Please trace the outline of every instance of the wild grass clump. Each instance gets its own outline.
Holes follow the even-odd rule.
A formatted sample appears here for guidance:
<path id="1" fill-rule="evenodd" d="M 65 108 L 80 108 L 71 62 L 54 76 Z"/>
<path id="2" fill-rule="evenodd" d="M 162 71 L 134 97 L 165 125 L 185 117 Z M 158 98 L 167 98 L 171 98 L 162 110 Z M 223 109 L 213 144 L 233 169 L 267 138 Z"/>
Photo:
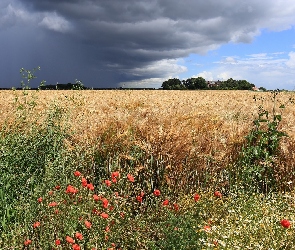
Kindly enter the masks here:
<path id="1" fill-rule="evenodd" d="M 257 100 L 250 99 L 253 93 L 245 92 L 203 92 L 115 91 L 107 92 L 83 91 L 79 92 L 63 91 L 24 91 L 5 92 L 6 103 L 1 111 L 0 150 L 1 183 L 0 187 L 1 249 L 226 249 L 243 248 L 268 249 L 293 248 L 294 198 L 294 136 L 292 126 L 294 115 L 288 105 L 273 110 L 274 101 L 285 104 L 291 97 L 278 92 L 257 94 L 264 102 L 256 108 Z M 234 95 L 240 106 L 227 101 L 229 94 Z"/>

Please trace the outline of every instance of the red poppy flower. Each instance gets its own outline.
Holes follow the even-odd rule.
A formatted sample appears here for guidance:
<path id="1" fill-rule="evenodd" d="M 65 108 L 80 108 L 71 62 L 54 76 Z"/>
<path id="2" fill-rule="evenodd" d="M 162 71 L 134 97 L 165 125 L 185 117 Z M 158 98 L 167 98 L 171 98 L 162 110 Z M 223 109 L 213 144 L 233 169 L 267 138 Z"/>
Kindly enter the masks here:
<path id="1" fill-rule="evenodd" d="M 53 195 L 53 191 L 49 191 L 48 194 L 48 195 L 52 196 L 50 195 Z"/>
<path id="2" fill-rule="evenodd" d="M 136 199 L 140 204 L 142 201 L 142 196 L 137 196 Z"/>
<path id="3" fill-rule="evenodd" d="M 81 183 L 83 187 L 87 187 L 87 183 L 88 185 L 87 180 L 87 179 L 83 177 L 82 176 Z"/>
<path id="4" fill-rule="evenodd" d="M 290 228 L 291 224 L 292 223 L 288 220 L 284 219 L 280 221 L 280 224 L 285 228 Z"/>
<path id="5" fill-rule="evenodd" d="M 215 197 L 222 198 L 222 194 L 218 191 L 215 191 L 214 194 Z"/>
<path id="6" fill-rule="evenodd" d="M 160 190 L 156 189 L 157 190 L 153 190 L 155 191 L 153 192 L 155 196 L 160 196 Z"/>
<path id="7" fill-rule="evenodd" d="M 90 222 L 86 220 L 85 221 L 84 223 L 87 228 L 90 229 L 92 225 L 91 222 Z"/>
<path id="8" fill-rule="evenodd" d="M 28 239 L 24 241 L 24 245 L 27 246 L 31 244 L 33 242 L 29 239 Z"/>
<path id="9" fill-rule="evenodd" d="M 117 179 L 116 178 L 112 178 L 112 182 L 115 183 L 117 182 Z"/>
<path id="10" fill-rule="evenodd" d="M 54 207 L 58 205 L 56 202 L 53 202 L 49 203 L 50 208 L 51 207 Z"/>
<path id="11" fill-rule="evenodd" d="M 206 225 L 205 224 L 204 229 L 206 232 L 210 232 L 211 231 L 211 227 L 208 225 Z"/>
<path id="12" fill-rule="evenodd" d="M 66 193 L 70 193 L 75 194 L 78 192 L 78 191 L 79 190 L 74 187 L 70 185 L 68 185 L 66 191 Z"/>
<path id="13" fill-rule="evenodd" d="M 54 187 L 56 188 L 54 189 L 59 190 L 60 189 L 60 185 L 58 185 Z"/>
<path id="14" fill-rule="evenodd" d="M 106 213 L 104 212 L 103 212 L 99 215 L 103 218 L 106 219 L 110 216 Z"/>
<path id="15" fill-rule="evenodd" d="M 72 246 L 73 250 L 80 250 L 81 249 L 79 245 L 77 244 L 73 244 Z"/>
<path id="16" fill-rule="evenodd" d="M 130 182 L 134 182 L 134 178 L 133 175 L 129 174 L 127 174 L 127 177 Z"/>
<path id="17" fill-rule="evenodd" d="M 62 242 L 58 239 L 55 240 L 55 245 L 60 245 L 61 243 Z"/>
<path id="18" fill-rule="evenodd" d="M 80 232 L 76 232 L 75 237 L 80 240 L 83 240 L 83 236 Z"/>
<path id="19" fill-rule="evenodd" d="M 33 226 L 35 228 L 40 226 L 40 222 L 38 221 L 34 223 Z"/>
<path id="20" fill-rule="evenodd" d="M 94 194 L 93 197 L 94 200 L 97 201 L 102 197 L 97 196 L 99 195 Z"/>
<path id="21" fill-rule="evenodd" d="M 143 197 L 144 196 L 144 192 L 142 190 L 140 196 Z"/>
<path id="22" fill-rule="evenodd" d="M 87 184 L 87 188 L 92 191 L 94 190 L 94 187 L 92 183 L 88 183 L 90 184 Z"/>
<path id="23" fill-rule="evenodd" d="M 110 227 L 108 226 L 106 226 L 105 231 L 108 232 L 110 231 Z"/>
<path id="24" fill-rule="evenodd" d="M 175 203 L 173 205 L 174 210 L 177 211 L 179 210 L 179 205 Z"/>
<path id="25" fill-rule="evenodd" d="M 196 202 L 200 199 L 200 195 L 199 194 L 195 194 L 194 197 L 194 199 Z"/>
<path id="26" fill-rule="evenodd" d="M 40 203 L 44 200 L 42 199 L 44 198 L 40 197 L 36 200 Z"/>
<path id="27" fill-rule="evenodd" d="M 82 175 L 81 174 L 79 171 L 75 171 L 74 174 L 77 178 L 78 177 Z"/>
<path id="28" fill-rule="evenodd" d="M 103 207 L 106 208 L 108 207 L 109 203 L 107 199 L 106 198 L 102 198 L 101 200 L 103 204 Z"/>
<path id="29" fill-rule="evenodd" d="M 71 244 L 73 244 L 75 242 L 73 238 L 69 236 L 66 236 L 66 241 Z"/>
<path id="30" fill-rule="evenodd" d="M 117 171 L 113 172 L 112 171 L 111 178 L 118 178 L 119 176 L 119 172 Z"/>
<path id="31" fill-rule="evenodd" d="M 169 204 L 169 200 L 165 199 L 167 200 L 164 200 L 162 204 L 164 205 L 162 206 L 167 206 Z"/>
<path id="32" fill-rule="evenodd" d="M 110 187 L 111 185 L 111 181 L 109 180 L 105 180 L 105 182 L 106 186 Z"/>

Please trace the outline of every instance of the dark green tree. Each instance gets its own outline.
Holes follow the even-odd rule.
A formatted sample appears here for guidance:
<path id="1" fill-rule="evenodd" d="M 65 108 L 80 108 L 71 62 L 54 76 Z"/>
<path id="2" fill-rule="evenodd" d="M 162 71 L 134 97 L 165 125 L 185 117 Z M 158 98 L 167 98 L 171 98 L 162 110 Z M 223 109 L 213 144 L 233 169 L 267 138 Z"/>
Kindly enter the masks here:
<path id="1" fill-rule="evenodd" d="M 194 83 L 195 89 L 207 89 L 208 87 L 208 85 L 206 81 L 203 77 L 198 77 L 193 79 L 195 80 L 193 81 Z"/>
<path id="2" fill-rule="evenodd" d="M 243 80 L 235 80 L 232 78 L 227 79 L 229 80 L 224 81 L 220 84 L 219 89 L 228 90 L 252 90 L 253 87 L 255 87 L 255 85 L 248 82 L 249 81 Z"/>
<path id="3" fill-rule="evenodd" d="M 234 78 L 229 78 L 228 80 L 224 81 L 220 84 L 219 89 L 227 90 L 231 90 L 238 89 L 237 86 L 236 80 L 232 79 Z"/>
<path id="4" fill-rule="evenodd" d="M 185 88 L 180 80 L 176 78 L 174 78 L 163 82 L 161 87 L 165 90 L 178 90 L 185 89 Z"/>
<path id="5" fill-rule="evenodd" d="M 252 90 L 255 85 L 248 82 L 249 81 L 243 80 L 238 80 L 237 82 L 237 86 L 239 90 Z"/>
<path id="6" fill-rule="evenodd" d="M 198 77 L 196 78 L 190 78 L 184 81 L 184 85 L 186 88 L 191 90 L 196 89 L 207 89 L 208 87 L 206 80 L 202 77 Z"/>
<path id="7" fill-rule="evenodd" d="M 184 80 L 183 83 L 186 88 L 187 89 L 191 90 L 195 89 L 195 87 L 193 81 L 194 78 L 191 78 Z"/>

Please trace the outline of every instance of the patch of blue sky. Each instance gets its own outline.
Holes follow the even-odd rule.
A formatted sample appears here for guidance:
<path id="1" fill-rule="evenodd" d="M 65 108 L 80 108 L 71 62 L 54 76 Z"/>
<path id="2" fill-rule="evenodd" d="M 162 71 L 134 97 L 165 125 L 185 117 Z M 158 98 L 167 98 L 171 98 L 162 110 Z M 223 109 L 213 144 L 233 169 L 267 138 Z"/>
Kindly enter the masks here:
<path id="1" fill-rule="evenodd" d="M 267 79 L 268 72 L 272 72 L 280 68 L 285 72 L 285 80 L 283 75 L 280 75 L 281 79 L 287 84 L 281 84 L 281 88 L 292 89 L 295 84 L 290 78 L 294 72 L 294 68 L 288 66 L 292 65 L 291 59 L 292 61 L 291 55 L 295 50 L 295 28 L 290 29 L 278 32 L 266 30 L 267 29 L 261 30 L 260 34 L 253 38 L 252 42 L 248 43 L 228 43 L 221 46 L 218 49 L 210 51 L 207 54 L 203 55 L 192 54 L 183 60 L 183 65 L 187 67 L 187 71 L 179 75 L 180 79 L 184 79 L 197 76 L 201 76 L 210 80 L 226 80 L 225 78 L 235 77 L 242 78 L 255 83 L 253 84 L 263 83 L 263 85 L 270 88 L 274 88 L 274 83 L 271 83 L 271 79 Z M 261 79 L 264 75 L 265 80 Z M 258 70 L 259 68 L 259 74 L 257 75 Z"/>

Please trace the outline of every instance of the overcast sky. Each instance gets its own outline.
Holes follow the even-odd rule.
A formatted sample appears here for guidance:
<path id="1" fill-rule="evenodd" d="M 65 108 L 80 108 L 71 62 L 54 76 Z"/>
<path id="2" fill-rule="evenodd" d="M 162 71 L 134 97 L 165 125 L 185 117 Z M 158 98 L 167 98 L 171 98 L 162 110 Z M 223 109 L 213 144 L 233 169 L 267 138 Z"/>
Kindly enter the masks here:
<path id="1" fill-rule="evenodd" d="M 41 70 L 36 73 L 37 78 L 32 83 L 32 87 L 38 86 L 41 80 L 46 80 L 47 84 L 66 83 L 80 80 L 88 87 L 160 87 L 163 81 L 174 77 L 185 79 L 196 76 L 202 76 L 208 80 L 245 79 L 259 87 L 295 89 L 295 0 L 289 0 L 163 0 L 18 0 L 0 0 L 0 87 L 19 87 L 21 79 L 19 72 L 20 68 L 31 69 L 40 65 Z"/>

